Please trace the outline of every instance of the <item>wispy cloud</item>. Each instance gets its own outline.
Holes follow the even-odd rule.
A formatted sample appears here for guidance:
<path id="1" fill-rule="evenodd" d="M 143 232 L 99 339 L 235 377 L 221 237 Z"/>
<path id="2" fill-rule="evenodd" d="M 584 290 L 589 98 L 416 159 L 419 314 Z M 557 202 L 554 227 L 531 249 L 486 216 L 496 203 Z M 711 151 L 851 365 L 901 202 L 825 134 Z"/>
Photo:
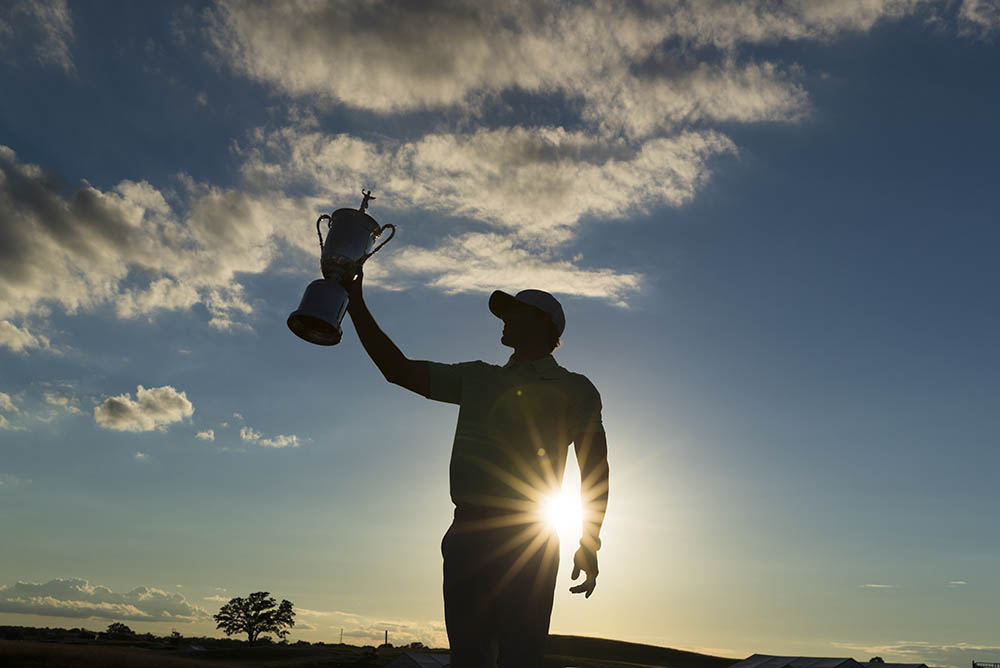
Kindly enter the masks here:
<path id="1" fill-rule="evenodd" d="M 380 644 L 384 638 L 385 631 L 389 630 L 390 640 L 395 646 L 418 641 L 432 647 L 447 647 L 447 637 L 444 624 L 438 621 L 422 621 L 374 617 L 339 610 L 323 611 L 305 608 L 295 608 L 298 615 L 310 621 L 314 627 L 332 630 L 339 635 L 339 630 L 343 629 L 345 642 L 356 644 Z"/>
<path id="2" fill-rule="evenodd" d="M 146 461 L 149 457 L 150 456 L 146 453 L 140 452 L 136 452 L 133 458 L 137 461 Z"/>
<path id="3" fill-rule="evenodd" d="M 920 1 L 878 0 L 867 2 L 786 3 L 714 1 L 647 6 L 635 4 L 508 2 L 424 2 L 417 5 L 398 5 L 390 12 L 368 5 L 318 3 L 296 9 L 264 2 L 232 2 L 218 1 L 208 29 L 220 58 L 234 70 L 292 96 L 307 97 L 383 113 L 456 107 L 475 113 L 496 96 L 513 89 L 539 95 L 558 94 L 581 103 L 582 116 L 597 127 L 634 136 L 704 120 L 729 121 L 793 120 L 805 108 L 806 96 L 789 71 L 773 63 L 740 59 L 739 47 L 786 40 L 825 40 L 845 31 L 866 31 L 881 19 L 902 16 L 920 5 Z"/>
<path id="4" fill-rule="evenodd" d="M 0 6 L 0 35 L 5 37 L 0 44 L 0 51 L 10 58 L 19 53 L 32 53 L 35 60 L 44 65 L 56 66 L 68 73 L 76 72 L 71 52 L 74 35 L 72 15 L 65 0 L 17 0 Z"/>
<path id="5" fill-rule="evenodd" d="M 471 292 L 489 292 L 495 289 L 517 290 L 527 285 L 543 285 L 552 292 L 578 296 L 606 298 L 620 305 L 640 288 L 642 278 L 640 274 L 617 273 L 609 269 L 587 270 L 570 261 L 554 259 L 544 250 L 534 252 L 510 238 L 499 234 L 468 234 L 461 237 L 445 239 L 435 250 L 408 246 L 384 261 L 401 288 L 411 284 L 429 285 L 448 293 Z"/>
<path id="6" fill-rule="evenodd" d="M 422 241 L 372 260 L 367 278 L 376 285 L 401 288 L 423 283 L 449 293 L 534 284 L 558 293 L 624 303 L 643 288 L 645 276 L 621 268 L 585 265 L 570 246 L 581 225 L 620 220 L 661 207 L 679 207 L 694 199 L 722 158 L 739 152 L 722 123 L 793 123 L 809 117 L 810 102 L 801 65 L 752 57 L 749 47 L 786 41 L 828 41 L 941 4 L 925 0 L 696 2 L 653 6 L 602 3 L 460 2 L 397 3 L 390 10 L 363 3 L 218 2 L 205 16 L 216 60 L 303 103 L 305 111 L 290 112 L 287 120 L 233 140 L 242 181 L 227 189 L 179 175 L 176 189 L 128 179 L 104 190 L 84 182 L 67 196 L 59 178 L 0 146 L 0 217 L 13 222 L 0 230 L 0 346 L 20 352 L 57 348 L 45 336 L 44 316 L 53 306 L 71 314 L 110 305 L 120 318 L 152 318 L 163 311 L 205 308 L 209 326 L 225 333 L 249 329 L 254 308 L 242 278 L 266 272 L 287 248 L 297 255 L 286 267 L 315 267 L 315 243 L 307 228 L 288 223 L 310 218 L 334 202 L 355 201 L 358 184 L 374 185 L 390 210 L 454 216 L 473 223 L 465 240 Z M 370 134 L 364 137 L 325 132 L 308 109 L 332 104 L 389 116 L 433 109 L 445 112 L 437 126 L 404 137 Z M 15 3 L 30 10 L 68 45 L 73 24 L 65 2 Z M 972 25 L 993 25 L 996 14 L 986 0 L 963 0 L 959 14 Z M 516 110 L 504 96 L 515 91 L 541 116 Z M 501 249 L 497 257 L 482 248 L 487 241 Z"/>
<path id="7" fill-rule="evenodd" d="M 0 431 L 24 431 L 26 428 L 20 425 L 12 424 L 4 415 L 0 414 Z"/>
<path id="8" fill-rule="evenodd" d="M 109 398 L 94 409 L 94 419 L 97 424 L 108 429 L 136 432 L 159 430 L 164 431 L 169 424 L 180 421 L 191 416 L 195 409 L 183 391 L 178 391 L 171 386 L 148 388 L 138 385 L 135 401 L 128 392 Z"/>
<path id="9" fill-rule="evenodd" d="M 959 14 L 964 29 L 968 32 L 985 38 L 1000 29 L 1000 3 L 995 0 L 963 0 L 960 7 Z"/>
<path id="10" fill-rule="evenodd" d="M 0 411 L 11 412 L 19 412 L 19 411 L 12 398 L 9 394 L 0 391 Z"/>
<path id="11" fill-rule="evenodd" d="M 215 436 L 214 429 L 208 429 L 206 430 L 197 432 L 195 436 L 200 440 L 215 441 Z"/>
<path id="12" fill-rule="evenodd" d="M 995 643 L 973 643 L 969 642 L 937 643 L 922 641 L 901 641 L 881 644 L 875 643 L 857 643 L 834 641 L 832 645 L 848 650 L 858 651 L 868 655 L 879 655 L 889 662 L 910 663 L 919 663 L 946 668 L 964 668 L 974 661 L 995 660 L 1000 659 L 1000 646 Z"/>
<path id="13" fill-rule="evenodd" d="M 862 588 L 879 589 L 885 589 L 896 588 L 896 585 L 888 584 L 864 584 L 859 586 Z"/>
<path id="14" fill-rule="evenodd" d="M 710 174 L 709 160 L 716 155 L 735 152 L 735 145 L 719 132 L 693 131 L 647 141 L 635 146 L 621 140 L 605 140 L 586 133 L 556 127 L 481 129 L 468 134 L 432 133 L 410 142 L 370 142 L 342 134 L 329 135 L 301 123 L 261 136 L 258 148 L 245 151 L 244 173 L 250 183 L 280 183 L 290 187 L 307 184 L 321 200 L 356 197 L 352 184 L 364 182 L 378 185 L 393 208 L 419 208 L 469 218 L 543 242 L 554 243 L 572 237 L 572 229 L 586 216 L 620 221 L 655 206 L 678 206 L 691 200 Z"/>
<path id="15" fill-rule="evenodd" d="M 0 473 L 0 489 L 12 489 L 31 484 L 31 479 L 27 479 L 4 473 Z"/>
<path id="16" fill-rule="evenodd" d="M 240 429 L 240 436 L 242 440 L 256 444 L 265 447 L 277 448 L 294 447 L 299 447 L 299 439 L 297 435 L 286 435 L 280 434 L 273 437 L 265 437 L 259 432 L 255 431 L 252 427 L 245 426 Z"/>
<path id="17" fill-rule="evenodd" d="M 34 334 L 23 327 L 19 327 L 12 323 L 6 320 L 0 320 L 0 347 L 6 347 L 15 352 L 22 352 L 36 348 L 41 348 L 45 349 L 50 347 L 49 339 L 43 335 L 39 334 Z"/>
<path id="18" fill-rule="evenodd" d="M 43 393 L 44 402 L 48 405 L 74 415 L 82 415 L 83 411 L 79 407 L 79 401 L 77 397 L 70 393 L 57 391 L 47 391 Z"/>

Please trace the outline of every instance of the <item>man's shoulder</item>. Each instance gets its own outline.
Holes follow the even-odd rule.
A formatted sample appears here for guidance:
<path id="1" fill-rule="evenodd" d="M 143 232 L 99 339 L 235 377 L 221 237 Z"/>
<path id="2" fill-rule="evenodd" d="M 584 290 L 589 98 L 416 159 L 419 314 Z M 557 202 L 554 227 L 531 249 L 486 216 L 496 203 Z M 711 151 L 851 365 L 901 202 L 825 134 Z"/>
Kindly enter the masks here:
<path id="1" fill-rule="evenodd" d="M 558 366 L 565 380 L 573 389 L 575 393 L 590 395 L 600 395 L 593 382 L 585 375 L 581 373 L 569 370 L 561 366 Z"/>

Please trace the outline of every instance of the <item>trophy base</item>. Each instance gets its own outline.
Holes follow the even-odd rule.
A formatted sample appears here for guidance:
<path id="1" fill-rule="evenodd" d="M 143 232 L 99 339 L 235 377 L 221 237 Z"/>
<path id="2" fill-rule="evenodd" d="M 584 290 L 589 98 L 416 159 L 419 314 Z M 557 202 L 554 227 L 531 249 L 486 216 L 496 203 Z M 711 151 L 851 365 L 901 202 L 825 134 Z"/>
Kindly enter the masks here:
<path id="1" fill-rule="evenodd" d="M 330 346 L 338 344 L 342 338 L 342 330 L 317 317 L 296 311 L 289 316 L 287 323 L 290 330 L 299 337 L 311 343 L 319 345 Z"/>
<path id="2" fill-rule="evenodd" d="M 301 338 L 317 345 L 330 346 L 338 344 L 342 337 L 341 322 L 346 312 L 349 299 L 347 292 L 340 284 L 323 279 L 317 279 L 308 286 L 297 310 L 290 314 L 287 320 L 287 325 L 292 332 Z"/>

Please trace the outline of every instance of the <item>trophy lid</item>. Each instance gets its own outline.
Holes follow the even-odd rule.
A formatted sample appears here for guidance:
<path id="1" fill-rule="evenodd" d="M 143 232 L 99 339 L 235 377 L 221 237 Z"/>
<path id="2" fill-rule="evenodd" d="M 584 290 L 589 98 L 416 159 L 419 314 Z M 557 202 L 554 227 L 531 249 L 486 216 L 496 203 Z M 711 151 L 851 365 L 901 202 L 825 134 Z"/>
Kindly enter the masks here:
<path id="1" fill-rule="evenodd" d="M 333 212 L 331 219 L 342 218 L 353 218 L 357 221 L 367 226 L 372 234 L 376 237 L 381 233 L 382 229 L 380 225 L 371 217 L 366 212 L 370 200 L 376 199 L 372 194 L 371 190 L 362 189 L 363 199 L 361 206 L 357 209 L 342 208 Z"/>

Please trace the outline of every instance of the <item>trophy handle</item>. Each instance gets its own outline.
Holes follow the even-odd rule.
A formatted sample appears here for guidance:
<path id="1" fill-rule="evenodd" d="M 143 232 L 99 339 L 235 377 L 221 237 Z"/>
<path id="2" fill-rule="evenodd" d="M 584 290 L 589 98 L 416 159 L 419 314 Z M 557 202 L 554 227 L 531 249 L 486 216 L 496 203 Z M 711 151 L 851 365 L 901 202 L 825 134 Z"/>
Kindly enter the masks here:
<path id="1" fill-rule="evenodd" d="M 365 255 L 359 262 L 359 264 L 364 262 L 393 238 L 396 232 L 396 227 L 392 224 L 387 224 L 382 226 L 378 235 L 380 237 L 385 230 L 391 228 L 391 232 L 388 238 L 387 238 L 370 252 Z"/>
<path id="2" fill-rule="evenodd" d="M 322 255 L 324 248 L 324 241 L 320 229 L 320 224 L 323 220 L 332 221 L 331 216 L 327 214 L 323 214 L 317 219 L 316 224 L 316 229 L 319 240 L 320 247 Z"/>

